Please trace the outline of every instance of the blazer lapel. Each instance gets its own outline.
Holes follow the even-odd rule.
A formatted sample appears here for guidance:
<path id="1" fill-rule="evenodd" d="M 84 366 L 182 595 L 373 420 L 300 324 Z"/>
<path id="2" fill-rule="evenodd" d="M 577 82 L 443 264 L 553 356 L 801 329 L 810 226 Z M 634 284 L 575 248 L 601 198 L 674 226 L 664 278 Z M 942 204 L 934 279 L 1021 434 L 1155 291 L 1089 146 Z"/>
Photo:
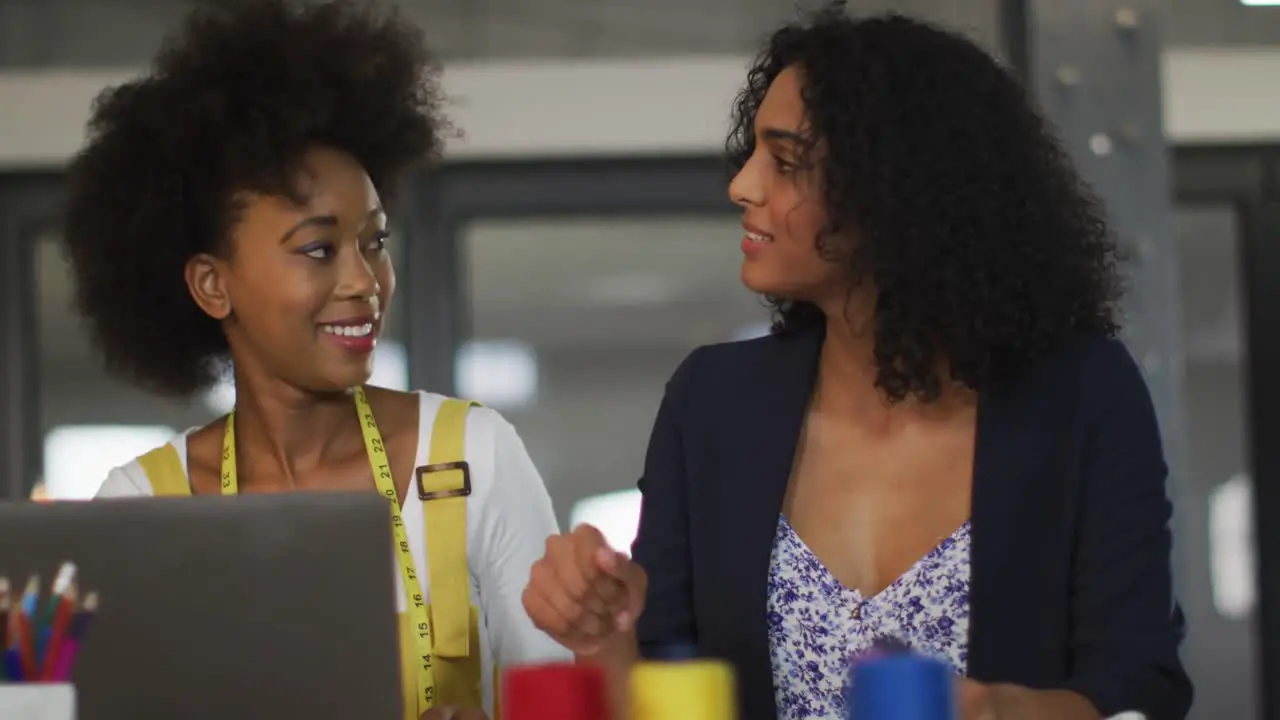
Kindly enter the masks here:
<path id="1" fill-rule="evenodd" d="M 764 687 L 759 702 L 773 703 L 768 641 L 765 623 L 768 574 L 775 534 L 798 442 L 814 384 L 818 354 L 824 331 L 814 330 L 770 339 L 769 351 L 760 355 L 758 364 L 745 368 L 747 382 L 739 384 L 752 389 L 732 401 L 732 419 L 726 423 L 723 450 L 726 470 L 720 492 L 729 531 L 723 541 L 726 554 L 740 558 L 726 564 L 724 578 L 730 582 L 725 591 L 741 599 L 725 608 L 738 616 L 727 619 L 738 627 L 742 657 L 751 658 L 749 676 L 760 672 Z"/>
<path id="2" fill-rule="evenodd" d="M 1011 398 L 997 393 L 984 394 L 980 401 L 974 465 L 971 513 L 970 618 L 967 675 L 981 681 L 1001 675 L 1005 645 L 995 631 L 1002 624 L 1002 574 L 1016 567 L 1009 564 L 1009 554 L 1016 549 L 1004 541 L 1009 527 L 1017 524 L 1018 503 L 1010 501 L 1005 492 L 1009 480 L 1020 479 L 1021 471 L 1016 462 L 1017 455 L 1006 451 L 1016 439 L 1017 426 L 1012 421 Z"/>

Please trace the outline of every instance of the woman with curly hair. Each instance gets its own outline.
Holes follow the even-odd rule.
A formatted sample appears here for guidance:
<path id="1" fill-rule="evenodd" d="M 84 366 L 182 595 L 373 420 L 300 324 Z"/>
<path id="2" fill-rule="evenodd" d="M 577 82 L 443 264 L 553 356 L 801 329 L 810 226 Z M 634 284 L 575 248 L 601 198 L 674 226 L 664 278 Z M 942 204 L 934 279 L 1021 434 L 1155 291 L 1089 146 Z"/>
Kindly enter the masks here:
<path id="1" fill-rule="evenodd" d="M 402 176 L 436 157 L 442 144 L 437 77 L 418 28 L 363 3 L 343 1 L 309 5 L 280 0 L 221 0 L 198 7 L 164 47 L 147 75 L 105 93 L 95 106 L 87 145 L 71 165 L 65 239 L 75 278 L 77 305 L 109 367 L 146 389 L 188 399 L 232 372 L 236 391 L 235 410 L 110 473 L 99 496 L 196 495 L 322 490 L 376 490 L 388 498 L 396 542 L 406 718 L 451 708 L 492 709 L 495 666 L 567 654 L 531 624 L 518 599 L 539 547 L 557 529 L 549 497 L 516 431 L 497 412 L 439 395 L 369 387 L 373 353 L 397 284 L 388 249 L 388 205 Z M 427 467 L 463 461 L 470 465 L 470 494 L 459 496 L 463 473 Z"/>
<path id="2" fill-rule="evenodd" d="M 1020 84 L 964 37 L 895 15 L 853 20 L 835 6 L 776 32 L 753 65 L 735 107 L 728 149 L 736 172 L 728 191 L 743 213 L 742 282 L 771 301 L 776 319 L 771 337 L 699 348 L 675 371 L 659 409 L 640 482 L 644 502 L 632 560 L 608 547 L 592 527 L 554 538 L 533 572 L 523 600 L 535 623 L 582 657 L 605 665 L 619 679 L 634 660 L 682 643 L 736 665 L 743 719 L 842 719 L 848 663 L 885 641 L 940 659 L 952 668 L 964 720 L 1089 720 L 1135 710 L 1152 720 L 1177 720 L 1187 715 L 1192 690 L 1178 657 L 1183 622 L 1171 589 L 1166 467 L 1150 396 L 1138 368 L 1116 337 L 1119 288 L 1116 247 L 1099 207 Z"/>

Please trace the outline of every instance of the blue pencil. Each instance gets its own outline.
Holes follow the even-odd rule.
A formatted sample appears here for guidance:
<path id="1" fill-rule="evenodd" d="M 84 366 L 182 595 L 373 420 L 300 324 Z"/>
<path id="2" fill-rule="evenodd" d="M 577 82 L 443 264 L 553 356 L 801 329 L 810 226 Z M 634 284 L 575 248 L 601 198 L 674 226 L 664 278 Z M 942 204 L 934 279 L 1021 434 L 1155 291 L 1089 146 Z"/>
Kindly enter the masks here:
<path id="1" fill-rule="evenodd" d="M 24 678 L 20 651 L 14 648 L 9 648 L 4 653 L 4 663 L 7 678 L 9 682 L 22 682 Z"/>

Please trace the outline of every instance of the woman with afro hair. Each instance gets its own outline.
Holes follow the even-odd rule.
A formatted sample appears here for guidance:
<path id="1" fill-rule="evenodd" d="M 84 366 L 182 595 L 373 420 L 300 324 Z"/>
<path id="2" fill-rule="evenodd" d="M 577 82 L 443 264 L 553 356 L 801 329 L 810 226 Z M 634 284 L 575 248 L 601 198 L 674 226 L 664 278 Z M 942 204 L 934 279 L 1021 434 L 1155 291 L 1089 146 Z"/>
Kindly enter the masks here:
<path id="1" fill-rule="evenodd" d="M 76 304 L 109 368 L 151 392 L 190 399 L 231 372 L 237 389 L 235 410 L 108 474 L 100 497 L 366 490 L 385 495 L 394 518 L 406 718 L 468 707 L 467 717 L 492 709 L 496 666 L 567 654 L 531 624 L 518 599 L 539 548 L 557 529 L 548 494 L 514 427 L 492 410 L 426 392 L 401 392 L 367 386 L 374 351 L 397 285 L 388 250 L 388 205 L 402 176 L 432 160 L 441 150 L 440 89 L 419 28 L 357 0 L 298 5 L 287 0 L 212 0 L 199 5 L 166 43 L 146 76 L 104 92 L 94 107 L 87 144 L 71 165 L 65 235 L 76 286 Z"/>
<path id="2" fill-rule="evenodd" d="M 734 109 L 728 149 L 735 173 L 728 192 L 743 214 L 741 280 L 773 303 L 776 321 L 769 337 L 699 348 L 674 372 L 657 415 L 643 471 L 641 520 L 631 559 L 616 552 L 589 526 L 551 539 L 523 598 L 537 626 L 620 679 L 634 660 L 685 645 L 735 664 L 743 720 L 846 718 L 843 695 L 849 664 L 877 647 L 906 648 L 935 658 L 952 671 L 962 720 L 1091 720 L 1133 710 L 1152 720 L 1179 720 L 1187 715 L 1192 691 L 1178 656 L 1184 621 L 1172 594 L 1166 467 L 1148 387 L 1117 335 L 1118 250 L 1100 209 L 1020 83 L 968 39 L 897 15 L 851 18 L 837 4 L 776 32 L 751 67 Z"/>

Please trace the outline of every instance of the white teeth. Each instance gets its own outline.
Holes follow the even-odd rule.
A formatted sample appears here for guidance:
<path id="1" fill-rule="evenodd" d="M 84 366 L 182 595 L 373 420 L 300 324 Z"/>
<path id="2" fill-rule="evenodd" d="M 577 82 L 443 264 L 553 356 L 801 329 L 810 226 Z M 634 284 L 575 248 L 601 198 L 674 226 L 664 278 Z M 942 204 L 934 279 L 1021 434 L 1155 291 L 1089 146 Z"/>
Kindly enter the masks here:
<path id="1" fill-rule="evenodd" d="M 362 325 L 354 326 L 321 325 L 321 330 L 327 333 L 338 336 L 353 337 L 366 337 L 372 332 L 373 326 L 370 322 Z"/>
<path id="2" fill-rule="evenodd" d="M 769 242 L 773 239 L 769 236 L 768 236 L 752 232 L 747 232 L 746 234 L 748 238 L 755 242 Z"/>

